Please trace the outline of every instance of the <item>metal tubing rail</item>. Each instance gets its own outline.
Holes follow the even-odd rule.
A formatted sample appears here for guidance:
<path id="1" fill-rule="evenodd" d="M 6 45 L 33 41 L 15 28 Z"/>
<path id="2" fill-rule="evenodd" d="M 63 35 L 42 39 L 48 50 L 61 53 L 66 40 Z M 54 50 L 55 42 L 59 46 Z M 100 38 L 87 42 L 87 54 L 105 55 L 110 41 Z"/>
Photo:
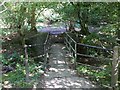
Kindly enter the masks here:
<path id="1" fill-rule="evenodd" d="M 91 48 L 104 50 L 109 51 L 114 51 L 112 49 L 108 49 L 96 46 L 92 46 L 87 44 L 77 43 L 78 45 L 87 47 Z"/>
<path id="2" fill-rule="evenodd" d="M 44 43 L 44 46 L 48 41 L 49 37 L 49 33 L 48 32 L 46 39 Z"/>
<path id="3" fill-rule="evenodd" d="M 46 71 L 47 63 L 48 58 L 47 60 L 48 57 L 48 52 L 47 54 L 48 47 L 45 45 L 49 45 L 47 44 L 48 42 L 49 36 L 50 34 L 48 32 L 46 39 L 44 43 L 44 60 L 45 58 L 43 66 L 45 72 Z"/>
<path id="4" fill-rule="evenodd" d="M 106 70 L 103 68 L 94 66 L 86 64 L 81 63 L 77 63 L 77 65 L 83 65 L 97 70 L 97 69 L 102 70 Z"/>
<path id="5" fill-rule="evenodd" d="M 88 57 L 92 58 L 101 59 L 100 62 L 102 60 L 103 62 L 103 59 L 98 57 L 93 57 L 95 56 L 88 55 L 77 53 L 76 46 L 78 45 L 93 49 L 101 50 L 105 50 L 107 52 L 111 52 L 109 53 L 113 54 L 113 59 L 111 58 L 104 58 L 104 61 L 110 61 L 108 62 L 112 61 L 112 67 L 113 65 L 112 69 L 111 84 L 110 86 L 106 85 L 103 85 L 110 88 L 113 90 L 114 88 L 114 90 L 118 90 L 118 82 L 117 84 L 118 76 L 118 64 L 120 63 L 119 59 L 120 59 L 118 52 L 119 52 L 119 48 L 117 47 L 116 47 L 112 50 L 113 49 L 108 49 L 101 47 L 93 46 L 85 44 L 79 43 L 76 42 L 71 36 L 66 33 L 65 32 L 66 36 L 65 39 L 65 43 L 68 49 L 71 51 L 72 48 L 72 54 L 74 51 L 74 55 L 76 56 L 72 56 L 75 58 L 74 64 L 75 66 L 78 65 L 82 65 L 87 67 L 92 68 L 96 70 L 103 70 L 103 71 L 107 69 L 99 67 L 98 67 L 86 64 L 80 63 L 76 63 L 76 58 L 77 56 L 76 55 Z M 68 41 L 73 41 L 75 45 L 75 51 L 74 49 L 72 45 L 71 46 L 71 42 Z"/>
<path id="6" fill-rule="evenodd" d="M 107 50 L 112 51 L 112 49 L 107 49 L 100 47 L 88 45 L 87 44 L 75 43 L 77 42 L 73 39 L 66 33 L 66 34 L 75 44 L 80 45 L 91 48 L 98 49 L 106 50 L 109 51 Z M 83 56 L 97 59 L 101 59 L 99 57 L 95 57 L 90 55 L 81 54 L 76 52 L 75 50 L 71 45 L 67 39 L 66 37 L 65 39 L 66 41 L 69 45 L 73 52 L 79 56 Z M 108 59 L 109 58 L 104 58 L 106 59 L 102 61 L 107 61 Z M 109 60 L 112 61 L 112 59 Z"/>
<path id="7" fill-rule="evenodd" d="M 65 37 L 65 39 L 71 48 L 74 53 L 77 52 L 75 50 L 71 45 L 67 39 Z"/>
<path id="8" fill-rule="evenodd" d="M 66 34 L 66 36 L 68 36 L 65 38 L 66 41 L 66 44 L 70 52 L 72 50 L 74 53 L 73 53 L 73 57 L 74 57 L 74 68 L 76 69 L 76 65 L 77 63 L 76 63 L 76 60 L 77 60 L 77 44 L 76 41 L 70 37 L 67 33 L 65 33 Z M 74 43 L 74 49 L 73 46 L 71 45 L 71 42 L 69 42 L 69 40 L 67 39 L 67 37 L 70 38 L 71 41 Z M 68 47 L 68 45 L 70 46 Z M 69 47 L 71 47 L 69 48 Z M 70 48 L 71 48 L 71 49 Z"/>
<path id="9" fill-rule="evenodd" d="M 111 61 L 114 59 L 110 58 L 104 58 L 104 60 L 102 58 L 89 55 L 88 55 L 77 53 L 78 56 L 84 56 L 85 57 L 97 59 L 101 59 L 100 62 L 102 60 L 103 61 Z"/>
<path id="10" fill-rule="evenodd" d="M 39 55 L 35 57 L 30 58 L 32 59 L 36 59 L 42 57 L 44 57 L 45 54 L 41 54 L 43 55 Z"/>
<path id="11" fill-rule="evenodd" d="M 39 46 L 43 46 L 43 44 L 35 44 L 33 45 L 27 45 L 27 47 L 32 47 Z"/>
<path id="12" fill-rule="evenodd" d="M 69 40 L 70 40 L 75 43 L 75 45 L 81 45 L 81 46 L 84 46 L 89 48 L 94 48 L 95 49 L 107 50 L 108 51 L 109 50 L 109 51 L 112 51 L 112 49 L 106 49 L 101 47 L 97 47 L 97 46 L 91 46 L 91 45 L 87 45 L 87 44 L 81 44 L 81 43 L 78 43 L 74 39 L 72 39 L 72 37 L 70 35 L 68 35 L 68 33 L 65 33 L 67 37 L 65 37 L 65 40 L 67 45 L 67 48 L 72 48 L 70 50 L 72 50 L 72 52 L 74 52 L 74 54 L 79 56 L 85 56 L 85 57 L 93 58 L 98 60 L 101 61 L 102 60 L 102 61 L 106 61 L 109 62 L 109 61 L 113 61 L 113 59 L 112 58 L 104 58 L 104 60 L 101 58 L 100 57 L 91 56 L 91 55 L 80 54 L 80 53 L 77 53 L 71 44 L 70 44 Z M 91 65 L 83 64 L 87 66 L 90 66 Z M 67 37 L 69 37 L 67 38 Z M 68 45 L 69 45 L 69 46 Z M 93 67 L 94 67 L 94 66 Z"/>
<path id="13" fill-rule="evenodd" d="M 79 45 L 91 48 L 99 49 L 109 51 L 114 51 L 111 49 L 107 49 L 102 47 L 94 46 L 86 44 L 78 43 L 69 35 L 67 34 L 69 33 L 65 33 L 72 41 L 78 45 Z"/>
<path id="14" fill-rule="evenodd" d="M 66 33 L 65 34 L 76 44 L 77 43 L 73 38 Z"/>

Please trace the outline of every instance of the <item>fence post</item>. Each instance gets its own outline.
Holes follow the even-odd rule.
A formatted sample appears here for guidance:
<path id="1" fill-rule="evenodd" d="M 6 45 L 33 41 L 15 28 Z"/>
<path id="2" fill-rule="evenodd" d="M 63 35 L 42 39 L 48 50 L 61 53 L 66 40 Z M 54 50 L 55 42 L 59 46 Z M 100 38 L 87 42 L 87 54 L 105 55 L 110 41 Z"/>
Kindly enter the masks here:
<path id="1" fill-rule="evenodd" d="M 28 54 L 27 49 L 27 45 L 24 46 L 25 50 L 25 64 L 26 76 L 26 82 L 29 82 L 29 71 L 28 58 Z"/>
<path id="2" fill-rule="evenodd" d="M 111 82 L 111 86 L 113 89 L 114 90 L 118 90 L 118 71 L 119 59 L 118 60 L 119 56 L 118 53 L 119 55 L 119 48 L 120 47 L 116 46 L 112 49 L 114 50 L 113 56 L 112 67 L 112 71 Z"/>
<path id="3" fill-rule="evenodd" d="M 49 32 L 46 39 L 46 40 L 44 44 L 44 63 L 43 68 L 45 73 L 46 71 L 48 58 L 48 52 L 47 52 L 49 48 L 49 41 L 48 43 L 49 37 Z"/>
<path id="4" fill-rule="evenodd" d="M 75 59 L 74 66 L 75 64 L 74 68 L 76 69 L 77 61 L 76 63 L 77 59 L 77 43 L 75 41 Z"/>
<path id="5" fill-rule="evenodd" d="M 46 43 L 44 43 L 44 63 L 43 68 L 45 72 L 46 69 Z"/>

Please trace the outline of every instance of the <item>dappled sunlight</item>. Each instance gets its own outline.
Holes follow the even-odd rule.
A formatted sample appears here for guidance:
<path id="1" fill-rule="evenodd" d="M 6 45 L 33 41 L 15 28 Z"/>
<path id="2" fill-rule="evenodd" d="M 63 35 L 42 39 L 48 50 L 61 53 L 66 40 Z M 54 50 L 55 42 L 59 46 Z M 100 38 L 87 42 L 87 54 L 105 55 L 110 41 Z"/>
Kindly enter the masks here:
<path id="1" fill-rule="evenodd" d="M 4 81 L 2 86 L 5 88 L 12 88 L 12 84 L 8 81 Z"/>
<path id="2" fill-rule="evenodd" d="M 50 68 L 49 70 L 52 71 L 57 72 L 59 71 L 55 68 Z"/>
<path id="3" fill-rule="evenodd" d="M 53 58 L 53 60 L 56 60 L 56 58 Z"/>
<path id="4" fill-rule="evenodd" d="M 29 74 L 30 77 L 33 77 L 35 75 L 33 74 Z"/>
<path id="5" fill-rule="evenodd" d="M 62 47 L 63 51 L 66 47 Z"/>
<path id="6" fill-rule="evenodd" d="M 52 50 L 52 54 L 50 55 L 49 64 L 50 66 L 49 71 L 44 74 L 44 84 L 45 82 L 44 88 L 90 88 L 95 87 L 91 82 L 83 78 L 78 77 L 75 70 L 70 69 L 68 63 L 66 63 L 65 59 L 66 61 L 65 56 L 67 54 L 62 53 L 64 52 L 64 49 L 65 47 L 58 44 L 53 44 L 55 45 L 52 45 L 50 53 Z"/>
<path id="7" fill-rule="evenodd" d="M 62 88 L 59 90 L 66 88 L 70 89 L 78 88 L 89 89 L 95 87 L 99 88 L 104 87 L 110 87 L 115 89 L 120 88 L 120 59 L 119 51 L 120 47 L 120 27 L 119 29 L 120 24 L 118 8 L 120 7 L 120 0 L 116 0 L 117 3 L 107 3 L 97 2 L 93 3 L 91 2 L 87 3 L 79 2 L 79 0 L 76 0 L 76 2 L 71 2 L 70 0 L 59 2 L 18 2 L 22 0 L 18 0 L 15 3 L 11 2 L 7 2 L 4 0 L 0 0 L 0 11 L 1 17 L 0 22 L 0 34 L 2 47 L 0 51 L 1 55 L 0 59 L 1 59 L 1 83 L 2 83 L 1 88 L 32 88 L 32 90 L 36 90 L 37 88 L 42 89 L 45 87 L 45 90 L 49 90 L 49 88 Z"/>
<path id="8" fill-rule="evenodd" d="M 77 77 L 70 78 L 68 77 L 63 77 L 61 78 L 62 77 L 58 78 L 47 79 L 47 81 L 45 81 L 46 85 L 45 87 L 54 88 L 71 88 L 69 87 L 76 88 L 92 88 L 96 86 L 94 85 L 93 85 L 88 81 L 87 81 L 84 79 L 80 79 Z"/>
<path id="9" fill-rule="evenodd" d="M 37 83 L 34 83 L 33 86 L 33 90 L 36 90 L 37 86 Z"/>
<path id="10" fill-rule="evenodd" d="M 58 61 L 58 64 L 65 64 L 65 62 L 63 61 Z"/>

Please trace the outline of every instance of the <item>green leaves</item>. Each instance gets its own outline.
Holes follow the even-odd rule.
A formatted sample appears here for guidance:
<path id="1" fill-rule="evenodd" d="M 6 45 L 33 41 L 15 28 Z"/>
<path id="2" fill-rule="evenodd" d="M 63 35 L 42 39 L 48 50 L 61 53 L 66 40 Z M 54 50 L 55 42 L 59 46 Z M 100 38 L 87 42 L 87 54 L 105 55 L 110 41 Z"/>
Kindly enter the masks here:
<path id="1" fill-rule="evenodd" d="M 89 68 L 91 67 L 81 65 L 77 67 L 77 70 L 79 74 L 83 74 L 86 75 L 92 80 L 97 81 L 95 82 L 102 84 L 100 85 L 104 84 L 102 85 L 106 84 L 104 85 L 110 85 L 109 81 L 110 83 L 110 67 L 107 66 L 104 70 L 96 70 Z"/>
<path id="2" fill-rule="evenodd" d="M 32 85 L 37 81 L 35 80 L 39 80 L 38 79 L 41 74 L 40 72 L 41 70 L 42 72 L 41 67 L 37 66 L 37 64 L 31 64 L 29 67 L 30 73 L 29 74 L 30 78 L 30 82 L 28 83 L 25 82 L 25 76 L 26 72 L 25 71 L 25 67 L 23 65 L 17 64 L 16 67 L 17 68 L 13 71 L 2 75 L 4 76 L 2 76 L 3 88 L 5 85 L 6 80 L 8 83 L 14 87 L 26 88 L 29 87 L 29 88 L 33 86 Z"/>

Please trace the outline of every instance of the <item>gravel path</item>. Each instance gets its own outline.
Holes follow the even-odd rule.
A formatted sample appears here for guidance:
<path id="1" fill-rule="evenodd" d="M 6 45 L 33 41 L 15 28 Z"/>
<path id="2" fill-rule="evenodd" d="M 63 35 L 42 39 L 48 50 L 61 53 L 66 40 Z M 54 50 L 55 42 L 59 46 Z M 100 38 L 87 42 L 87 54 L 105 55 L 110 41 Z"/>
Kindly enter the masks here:
<path id="1" fill-rule="evenodd" d="M 63 45 L 59 44 L 55 44 L 51 46 L 50 56 L 49 63 L 50 68 L 49 69 L 44 75 L 44 80 L 43 78 L 42 83 L 43 83 L 45 84 L 41 87 L 44 88 L 95 88 L 96 86 L 90 82 L 91 81 L 85 79 L 85 78 L 78 77 L 76 74 L 75 70 L 70 69 L 66 58 L 65 59 L 66 54 L 64 49 L 65 47 Z"/>

